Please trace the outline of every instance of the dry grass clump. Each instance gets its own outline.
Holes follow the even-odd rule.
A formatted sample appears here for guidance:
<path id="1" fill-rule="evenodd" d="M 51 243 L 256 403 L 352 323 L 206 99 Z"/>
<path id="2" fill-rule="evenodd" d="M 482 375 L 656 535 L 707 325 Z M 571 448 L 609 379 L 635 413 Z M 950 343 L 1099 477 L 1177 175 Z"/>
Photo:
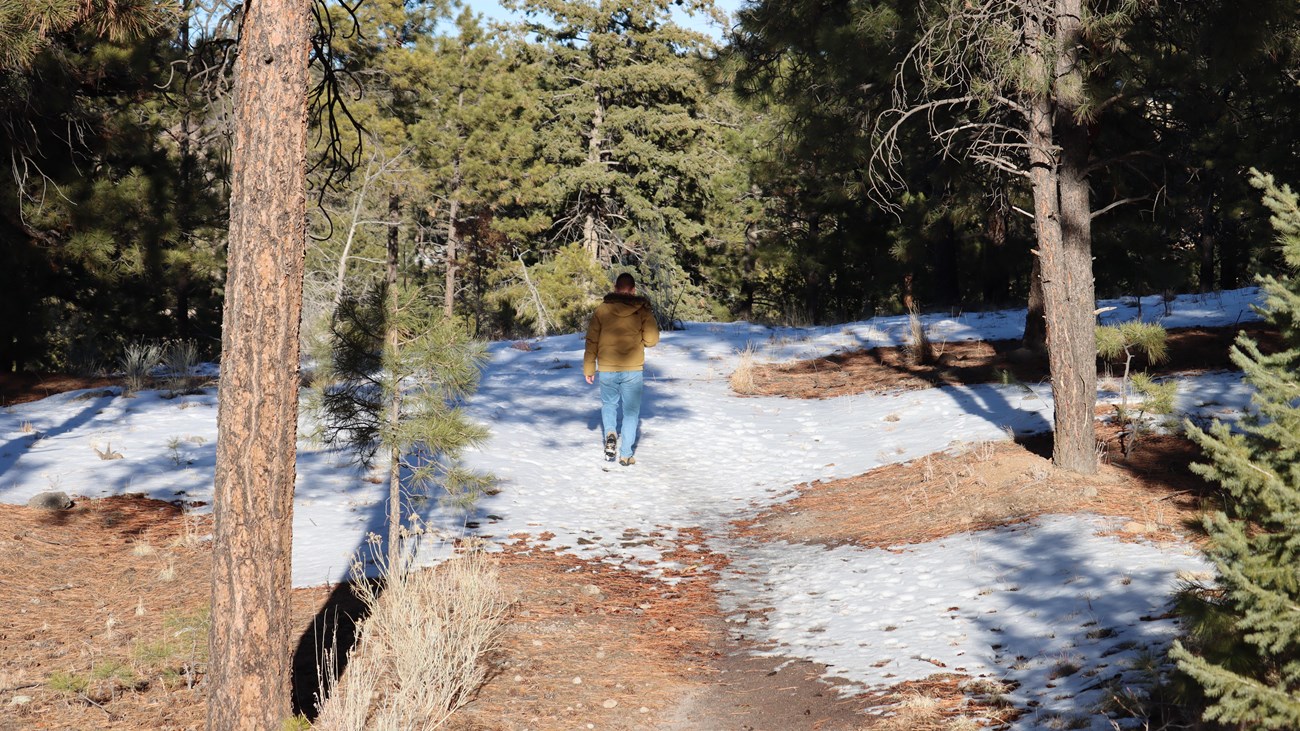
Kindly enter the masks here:
<path id="1" fill-rule="evenodd" d="M 889 715 L 868 727 L 869 731 L 966 731 L 994 727 L 1003 727 L 1017 715 L 1001 702 L 978 697 L 967 697 L 962 688 L 964 684 L 958 676 L 937 676 L 932 679 L 903 684 L 905 689 L 895 697 Z"/>
<path id="2" fill-rule="evenodd" d="M 913 692 L 908 694 L 896 708 L 895 714 L 887 718 L 877 727 L 883 731 L 918 731 L 922 729 L 943 729 L 943 712 L 941 702 L 933 696 Z"/>
<path id="3" fill-rule="evenodd" d="M 198 345 L 194 340 L 177 340 L 168 343 L 162 353 L 162 360 L 168 374 L 166 380 L 165 386 L 169 394 L 174 396 L 190 392 L 194 388 L 196 379 L 193 374 L 200 360 Z"/>
<path id="4" fill-rule="evenodd" d="M 119 365 L 124 375 L 123 396 L 131 396 L 150 385 L 150 370 L 160 362 L 164 354 L 163 345 L 156 343 L 147 343 L 142 341 L 125 346 Z"/>
<path id="5" fill-rule="evenodd" d="M 910 363 L 914 365 L 927 365 L 933 363 L 936 357 L 935 351 L 928 332 L 921 319 L 918 311 L 914 308 L 909 311 L 909 338 L 905 348 Z"/>
<path id="6" fill-rule="evenodd" d="M 756 393 L 755 372 L 755 348 L 751 342 L 743 350 L 739 351 L 737 365 L 730 376 L 729 380 L 731 387 L 736 393 L 744 395 L 752 395 Z"/>
<path id="7" fill-rule="evenodd" d="M 358 579 L 355 590 L 368 610 L 367 618 L 358 626 L 358 642 L 340 679 L 322 677 L 322 698 L 315 728 L 331 731 L 422 731 L 440 727 L 485 680 L 488 670 L 486 658 L 496 647 L 509 605 L 494 564 L 479 551 L 459 555 L 432 569 L 413 569 L 409 567 L 386 571 L 383 584 Z M 324 667 L 332 667 L 334 658 L 325 658 Z"/>

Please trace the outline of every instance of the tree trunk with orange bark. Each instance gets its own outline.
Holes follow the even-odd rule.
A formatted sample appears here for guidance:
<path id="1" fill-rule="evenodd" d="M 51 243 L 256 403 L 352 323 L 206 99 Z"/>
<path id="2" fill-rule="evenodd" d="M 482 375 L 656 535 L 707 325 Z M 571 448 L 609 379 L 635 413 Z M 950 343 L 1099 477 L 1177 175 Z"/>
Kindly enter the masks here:
<path id="1" fill-rule="evenodd" d="M 258 0 L 245 4 L 236 72 L 236 119 L 232 166 L 228 267 L 224 313 L 215 479 L 211 633 L 208 675 L 208 730 L 213 731 L 278 730 L 290 714 L 290 604 L 293 490 L 295 481 L 299 374 L 299 335 L 305 244 L 305 158 L 310 14 L 305 0 Z"/>

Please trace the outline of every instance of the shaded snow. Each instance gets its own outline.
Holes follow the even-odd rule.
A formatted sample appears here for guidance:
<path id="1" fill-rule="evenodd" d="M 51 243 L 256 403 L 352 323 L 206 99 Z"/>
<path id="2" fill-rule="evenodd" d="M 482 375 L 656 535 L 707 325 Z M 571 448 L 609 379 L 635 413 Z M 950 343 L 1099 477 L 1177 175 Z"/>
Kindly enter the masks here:
<path id="1" fill-rule="evenodd" d="M 1033 711 L 1018 725 L 1031 729 L 1055 715 L 1087 717 L 1092 725 L 1069 728 L 1111 729 L 1108 721 L 1089 712 L 1113 691 L 1145 680 L 1133 666 L 1144 654 L 1161 656 L 1176 633 L 1175 623 L 1164 616 L 1179 571 L 1204 572 L 1206 564 L 1192 547 L 1120 542 L 1097 531 L 1116 528 L 1119 522 L 1074 515 L 1045 517 L 1032 523 L 954 536 L 928 544 L 892 550 L 769 543 L 739 545 L 722 582 L 724 613 L 732 613 L 733 634 L 765 643 L 773 656 L 796 656 L 828 665 L 832 675 L 852 681 L 851 693 L 924 678 L 937 672 L 954 672 L 993 679 L 1016 687 L 1007 697 Z"/>

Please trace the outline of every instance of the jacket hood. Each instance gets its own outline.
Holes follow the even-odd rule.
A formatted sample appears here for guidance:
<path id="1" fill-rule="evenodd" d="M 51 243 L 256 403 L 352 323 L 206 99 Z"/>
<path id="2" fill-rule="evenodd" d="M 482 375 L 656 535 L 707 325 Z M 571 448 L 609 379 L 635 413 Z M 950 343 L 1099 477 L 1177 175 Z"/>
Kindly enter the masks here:
<path id="1" fill-rule="evenodd" d="M 644 309 L 649 309 L 649 302 L 643 297 L 636 295 L 617 292 L 612 292 L 604 296 L 603 303 L 610 306 L 613 313 L 619 316 L 625 317 L 633 315 Z"/>

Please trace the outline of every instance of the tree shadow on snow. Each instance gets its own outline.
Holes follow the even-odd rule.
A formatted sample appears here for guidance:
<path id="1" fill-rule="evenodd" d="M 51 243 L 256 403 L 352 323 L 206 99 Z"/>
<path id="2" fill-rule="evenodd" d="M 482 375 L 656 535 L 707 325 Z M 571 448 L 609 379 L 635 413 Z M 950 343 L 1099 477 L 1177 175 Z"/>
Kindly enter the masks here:
<path id="1" fill-rule="evenodd" d="M 1031 717 L 1049 720 L 1055 716 L 1104 719 L 1099 708 L 1111 691 L 1150 680 L 1139 667 L 1143 654 L 1162 656 L 1172 638 L 1168 610 L 1172 600 L 1174 573 L 1166 556 L 1156 555 L 1138 565 L 1109 563 L 1073 529 L 1093 530 L 1092 523 L 1036 522 L 973 535 L 970 540 L 978 541 L 978 559 L 995 578 L 992 586 L 983 587 L 977 596 L 963 601 L 962 610 L 971 611 L 976 652 L 985 654 L 979 660 L 1019 688 L 1013 694 Z"/>

